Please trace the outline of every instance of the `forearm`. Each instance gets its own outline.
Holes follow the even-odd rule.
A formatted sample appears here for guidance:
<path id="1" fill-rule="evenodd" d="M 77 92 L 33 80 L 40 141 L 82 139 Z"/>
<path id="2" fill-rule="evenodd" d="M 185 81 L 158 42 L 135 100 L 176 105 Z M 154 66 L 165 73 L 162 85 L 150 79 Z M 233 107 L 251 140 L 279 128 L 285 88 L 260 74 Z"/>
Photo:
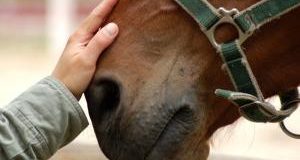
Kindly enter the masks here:
<path id="1" fill-rule="evenodd" d="M 2 151 L 0 151 L 0 159 L 2 159 L 5 154 L 7 159 L 37 159 L 41 160 L 50 158 L 57 150 L 74 139 L 88 124 L 87 120 L 82 110 L 75 97 L 67 90 L 63 84 L 51 77 L 47 77 L 32 87 L 17 98 L 10 104 L 0 111 L 0 142 Z"/>

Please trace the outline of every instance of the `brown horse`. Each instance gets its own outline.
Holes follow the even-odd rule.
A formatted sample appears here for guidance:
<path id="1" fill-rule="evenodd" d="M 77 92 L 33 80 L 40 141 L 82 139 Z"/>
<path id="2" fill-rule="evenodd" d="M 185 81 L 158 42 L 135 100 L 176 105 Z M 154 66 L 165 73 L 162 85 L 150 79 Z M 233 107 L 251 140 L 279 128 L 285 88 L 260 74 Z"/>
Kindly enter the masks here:
<path id="1" fill-rule="evenodd" d="M 162 159 L 197 160 L 206 159 L 209 153 L 208 141 L 211 136 L 218 128 L 232 123 L 240 116 L 237 108 L 223 99 L 218 98 L 213 94 L 216 88 L 234 89 L 227 74 L 220 69 L 222 63 L 221 59 L 209 42 L 195 21 L 177 4 L 172 0 L 120 0 L 113 13 L 107 20 L 117 22 L 120 28 L 120 34 L 116 42 L 108 49 L 99 62 L 95 77 L 87 93 L 87 98 L 90 114 L 99 144 L 107 157 L 114 160 L 137 160 L 146 159 L 155 160 Z M 264 26 L 243 44 L 247 57 L 265 97 L 269 97 L 281 92 L 286 91 L 299 85 L 300 79 L 300 39 L 300 8 L 299 8 Z M 241 10 L 259 1 L 260 0 L 210 0 L 210 3 L 216 7 L 235 8 Z M 225 41 L 231 39 L 238 34 L 230 27 L 225 25 L 217 30 L 216 36 L 218 40 Z"/>

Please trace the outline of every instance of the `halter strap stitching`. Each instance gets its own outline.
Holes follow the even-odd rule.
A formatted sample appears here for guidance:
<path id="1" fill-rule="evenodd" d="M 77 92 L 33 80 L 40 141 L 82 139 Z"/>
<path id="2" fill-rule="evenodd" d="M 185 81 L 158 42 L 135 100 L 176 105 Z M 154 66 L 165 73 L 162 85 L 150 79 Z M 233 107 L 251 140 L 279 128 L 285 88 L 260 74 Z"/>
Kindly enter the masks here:
<path id="1" fill-rule="evenodd" d="M 234 17 L 236 23 L 240 25 L 240 26 L 244 32 L 247 32 L 258 29 L 265 24 L 270 22 L 277 18 L 278 18 L 283 15 L 300 6 L 300 1 L 298 0 L 264 0 L 262 1 L 257 3 L 244 10 Z"/>

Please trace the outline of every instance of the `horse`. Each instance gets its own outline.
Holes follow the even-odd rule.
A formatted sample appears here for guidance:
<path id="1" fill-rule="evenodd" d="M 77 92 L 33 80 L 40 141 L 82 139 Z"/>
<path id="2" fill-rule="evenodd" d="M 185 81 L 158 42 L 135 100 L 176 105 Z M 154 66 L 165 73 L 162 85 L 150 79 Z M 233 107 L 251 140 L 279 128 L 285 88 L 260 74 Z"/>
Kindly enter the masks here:
<path id="1" fill-rule="evenodd" d="M 111 15 L 107 18 L 107 22 L 114 21 L 120 26 L 120 33 L 113 45 L 104 52 L 98 62 L 96 73 L 86 93 L 89 111 L 95 133 L 102 151 L 109 159 L 118 160 L 162 159 L 167 160 L 203 160 L 207 158 L 209 153 L 209 141 L 213 133 L 219 128 L 233 123 L 241 116 L 238 108 L 224 99 L 215 96 L 214 92 L 218 88 L 234 90 L 231 80 L 226 72 L 221 69 L 223 62 L 195 20 L 177 3 L 173 0 L 120 0 Z M 246 56 L 263 94 L 267 98 L 297 87 L 300 81 L 300 44 L 299 40 L 300 34 L 300 8 L 297 8 L 262 27 L 243 43 L 242 47 L 245 51 Z M 210 4 L 216 8 L 223 7 L 227 9 L 236 8 L 241 11 L 261 0 L 209 0 Z M 225 24 L 216 28 L 215 35 L 216 42 L 226 42 L 232 40 L 239 34 L 232 25 Z"/>

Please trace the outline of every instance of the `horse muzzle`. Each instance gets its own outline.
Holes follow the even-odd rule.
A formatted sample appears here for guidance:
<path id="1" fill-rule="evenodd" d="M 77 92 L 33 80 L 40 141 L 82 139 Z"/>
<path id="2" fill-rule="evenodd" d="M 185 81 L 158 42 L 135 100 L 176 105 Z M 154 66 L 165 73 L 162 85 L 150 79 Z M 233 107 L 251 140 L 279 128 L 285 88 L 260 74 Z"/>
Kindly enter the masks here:
<path id="1" fill-rule="evenodd" d="M 156 90 L 140 91 L 139 93 L 144 95 L 137 95 L 135 96 L 125 95 L 130 92 L 119 82 L 113 79 L 104 78 L 106 79 L 95 80 L 86 92 L 86 96 L 90 115 L 99 144 L 105 155 L 112 160 L 118 160 L 163 159 L 171 159 L 173 154 L 184 141 L 186 137 L 194 129 L 196 121 L 195 114 L 197 108 L 195 104 L 195 97 L 192 92 L 179 96 L 170 91 L 164 93 L 163 95 Z M 131 100 L 127 98 L 132 97 Z"/>

